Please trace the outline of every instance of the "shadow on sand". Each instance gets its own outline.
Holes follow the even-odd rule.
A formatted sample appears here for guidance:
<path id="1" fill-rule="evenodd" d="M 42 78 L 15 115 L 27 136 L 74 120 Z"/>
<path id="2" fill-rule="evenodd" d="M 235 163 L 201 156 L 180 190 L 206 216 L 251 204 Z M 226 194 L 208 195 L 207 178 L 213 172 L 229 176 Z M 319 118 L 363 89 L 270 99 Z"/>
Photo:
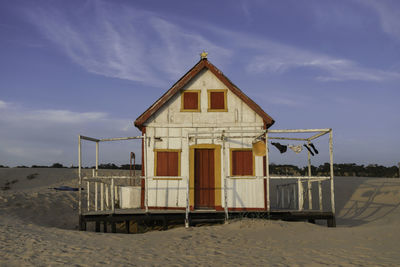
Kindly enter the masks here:
<path id="1" fill-rule="evenodd" d="M 336 217 L 338 226 L 357 226 L 383 219 L 389 222 L 395 217 L 400 217 L 400 179 L 396 178 L 375 178 L 353 177 L 337 177 L 335 180 Z"/>

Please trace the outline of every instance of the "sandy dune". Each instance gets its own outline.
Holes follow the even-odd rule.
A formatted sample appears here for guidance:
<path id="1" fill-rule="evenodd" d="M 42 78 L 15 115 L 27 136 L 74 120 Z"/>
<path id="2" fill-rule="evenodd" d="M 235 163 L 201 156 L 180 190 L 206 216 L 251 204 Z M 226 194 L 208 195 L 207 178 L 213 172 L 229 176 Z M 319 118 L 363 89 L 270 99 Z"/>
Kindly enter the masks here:
<path id="1" fill-rule="evenodd" d="M 224 225 L 194 227 L 187 229 L 179 227 L 165 231 L 155 231 L 135 235 L 86 232 L 77 231 L 77 192 L 58 192 L 49 188 L 61 185 L 76 186 L 76 170 L 64 169 L 0 169 L 0 188 L 8 182 L 10 189 L 0 191 L 0 266 L 15 266 L 30 265 L 41 266 L 66 264 L 79 266 L 110 265 L 114 266 L 139 265 L 171 265 L 175 266 L 200 265 L 210 266 L 227 265 L 246 265 L 303 266 L 332 265 L 348 266 L 355 265 L 384 266 L 394 266 L 400 264 L 400 225 L 400 179 L 343 177 L 338 177 L 335 184 L 338 228 L 333 228 L 301 222 L 288 222 L 244 219 Z"/>

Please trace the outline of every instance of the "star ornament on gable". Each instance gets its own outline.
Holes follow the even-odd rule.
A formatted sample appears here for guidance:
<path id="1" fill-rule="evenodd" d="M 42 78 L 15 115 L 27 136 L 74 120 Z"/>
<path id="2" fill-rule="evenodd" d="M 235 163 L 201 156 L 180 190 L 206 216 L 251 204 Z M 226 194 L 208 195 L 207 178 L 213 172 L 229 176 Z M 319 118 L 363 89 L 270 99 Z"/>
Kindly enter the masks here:
<path id="1" fill-rule="evenodd" d="M 200 54 L 201 58 L 202 59 L 206 59 L 208 54 L 208 53 L 204 51 Z"/>

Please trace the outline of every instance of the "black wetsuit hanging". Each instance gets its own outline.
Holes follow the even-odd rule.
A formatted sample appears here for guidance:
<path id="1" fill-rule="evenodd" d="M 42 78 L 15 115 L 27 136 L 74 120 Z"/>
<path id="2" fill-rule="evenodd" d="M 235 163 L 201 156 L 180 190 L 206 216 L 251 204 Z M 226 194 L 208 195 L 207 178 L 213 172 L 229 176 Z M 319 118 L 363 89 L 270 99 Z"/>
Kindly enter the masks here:
<path id="1" fill-rule="evenodd" d="M 313 157 L 314 155 L 313 151 L 309 148 L 309 145 L 308 147 L 305 143 L 304 146 L 305 148 L 306 146 L 306 148 L 310 153 Z"/>
<path id="2" fill-rule="evenodd" d="M 320 153 L 318 151 L 313 144 L 314 143 L 310 143 L 309 146 L 314 150 L 315 154 L 316 154 Z"/>
<path id="3" fill-rule="evenodd" d="M 281 153 L 285 153 L 287 150 L 287 146 L 285 145 L 281 145 L 280 143 L 276 143 L 272 142 L 270 143 L 275 146 L 280 152 Z"/>

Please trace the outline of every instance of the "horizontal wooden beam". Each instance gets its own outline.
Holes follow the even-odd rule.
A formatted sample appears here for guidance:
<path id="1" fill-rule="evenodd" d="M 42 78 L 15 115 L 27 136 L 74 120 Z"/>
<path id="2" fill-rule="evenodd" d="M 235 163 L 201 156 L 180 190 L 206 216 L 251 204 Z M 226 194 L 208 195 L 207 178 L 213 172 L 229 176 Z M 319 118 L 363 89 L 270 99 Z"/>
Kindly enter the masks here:
<path id="1" fill-rule="evenodd" d="M 136 136 L 132 137 L 128 137 L 114 138 L 108 138 L 100 139 L 99 141 L 103 142 L 106 141 L 119 141 L 126 140 L 137 139 L 141 139 L 144 137 L 142 136 Z"/>
<path id="2" fill-rule="evenodd" d="M 85 136 L 79 135 L 80 138 L 86 140 L 95 142 L 99 142 L 101 140 L 94 138 Z"/>
<path id="3" fill-rule="evenodd" d="M 268 139 L 272 139 L 283 140 L 288 140 L 303 141 L 308 141 L 308 139 L 304 138 L 297 138 L 281 137 L 268 137 Z"/>
<path id="4" fill-rule="evenodd" d="M 291 129 L 273 130 L 268 130 L 268 133 L 301 133 L 318 132 L 328 132 L 332 130 L 329 128 L 325 128 L 327 129 Z"/>

